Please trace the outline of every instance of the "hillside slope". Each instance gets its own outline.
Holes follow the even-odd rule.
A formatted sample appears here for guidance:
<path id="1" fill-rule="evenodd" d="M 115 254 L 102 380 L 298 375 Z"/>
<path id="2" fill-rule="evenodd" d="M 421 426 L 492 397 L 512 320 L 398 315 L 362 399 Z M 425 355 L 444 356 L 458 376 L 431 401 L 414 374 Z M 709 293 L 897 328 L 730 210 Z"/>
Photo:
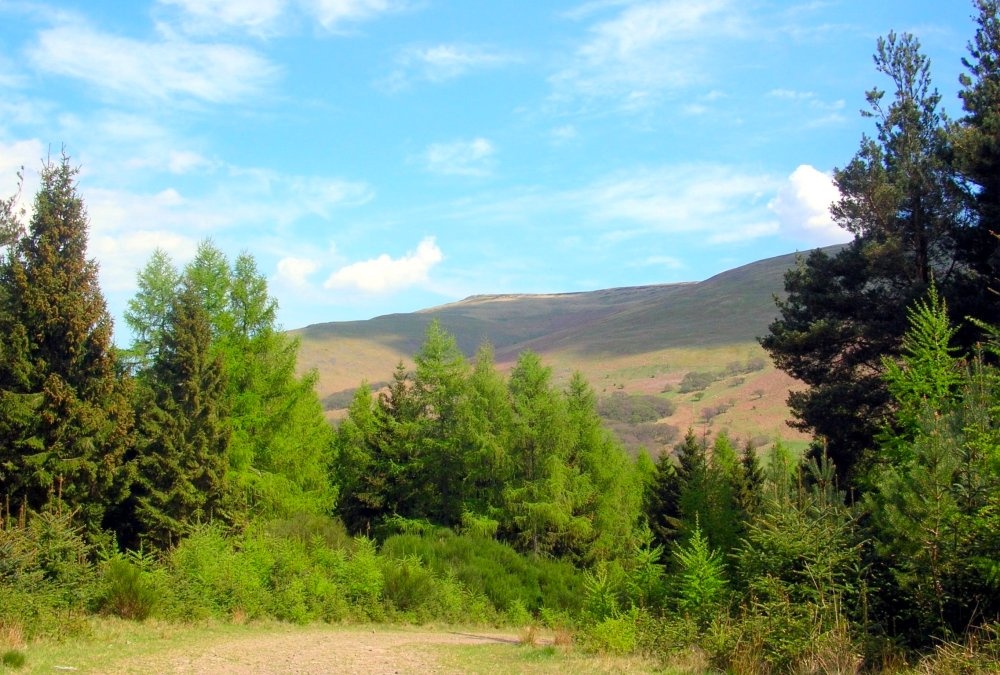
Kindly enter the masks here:
<path id="1" fill-rule="evenodd" d="M 500 367 L 509 366 L 523 349 L 533 349 L 553 368 L 558 382 L 577 369 L 585 374 L 601 396 L 617 392 L 665 397 L 673 400 L 678 410 L 660 423 L 683 429 L 688 426 L 728 426 L 738 435 L 798 437 L 786 425 L 785 395 L 794 382 L 768 364 L 751 372 L 746 364 L 760 365 L 763 354 L 756 342 L 777 314 L 773 296 L 781 293 L 784 272 L 795 264 L 796 254 L 787 254 L 734 269 L 700 282 L 607 289 L 589 292 L 537 295 L 483 295 L 409 314 L 393 314 L 362 321 L 321 323 L 294 332 L 301 340 L 300 367 L 319 371 L 319 389 L 333 415 L 347 404 L 350 392 L 363 380 L 375 383 L 387 381 L 398 361 L 408 362 L 420 345 L 428 322 L 436 319 L 455 337 L 463 351 L 470 356 L 484 339 L 493 343 Z M 699 391 L 676 391 L 689 372 L 709 373 L 712 384 Z"/>

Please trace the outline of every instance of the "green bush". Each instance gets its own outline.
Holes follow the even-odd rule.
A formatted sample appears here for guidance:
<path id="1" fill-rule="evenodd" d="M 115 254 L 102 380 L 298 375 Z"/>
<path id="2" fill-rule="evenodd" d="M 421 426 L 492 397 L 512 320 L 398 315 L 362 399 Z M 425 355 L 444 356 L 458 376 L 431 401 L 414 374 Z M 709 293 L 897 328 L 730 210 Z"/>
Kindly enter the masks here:
<path id="1" fill-rule="evenodd" d="M 714 373 L 705 372 L 689 371 L 683 378 L 678 388 L 679 393 L 688 393 L 702 391 L 712 384 L 718 378 Z"/>
<path id="2" fill-rule="evenodd" d="M 581 640 L 584 646 L 589 650 L 604 654 L 615 655 L 623 655 L 630 654 L 636 651 L 639 645 L 637 624 L 638 610 L 634 609 L 627 613 L 616 613 L 601 620 L 587 627 L 582 631 Z"/>
<path id="3" fill-rule="evenodd" d="M 166 583 L 157 583 L 156 572 L 149 571 L 142 554 L 122 555 L 118 554 L 112 557 L 104 563 L 97 605 L 98 611 L 104 611 L 125 619 L 143 621 L 151 615 L 166 592 Z M 157 570 L 162 578 L 162 570 Z"/>
<path id="4" fill-rule="evenodd" d="M 23 667 L 26 661 L 26 657 L 24 653 L 18 650 L 7 650 L 0 657 L 0 662 L 4 667 L 16 669 Z"/>
<path id="5" fill-rule="evenodd" d="M 270 601 L 267 579 L 269 561 L 266 547 L 255 550 L 256 555 L 248 555 L 235 549 L 233 540 L 228 538 L 215 526 L 200 527 L 170 552 L 168 559 L 169 572 L 178 592 L 177 618 L 188 619 L 210 617 L 225 618 L 238 611 L 249 618 L 266 616 Z"/>
<path id="6" fill-rule="evenodd" d="M 407 534 L 391 536 L 382 545 L 382 556 L 397 561 L 413 556 L 440 578 L 450 574 L 472 595 L 486 597 L 496 612 L 506 612 L 515 602 L 519 602 L 530 612 L 534 613 L 545 607 L 577 614 L 582 606 L 583 574 L 568 563 L 550 559 L 537 558 L 521 555 L 508 545 L 488 539 L 435 532 L 423 535 Z"/>

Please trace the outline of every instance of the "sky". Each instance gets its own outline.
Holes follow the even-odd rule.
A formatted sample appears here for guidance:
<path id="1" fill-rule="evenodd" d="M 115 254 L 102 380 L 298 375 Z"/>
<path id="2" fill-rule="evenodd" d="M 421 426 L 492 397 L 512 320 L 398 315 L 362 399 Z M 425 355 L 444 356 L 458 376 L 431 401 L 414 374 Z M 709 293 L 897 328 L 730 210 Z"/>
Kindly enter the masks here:
<path id="1" fill-rule="evenodd" d="M 129 340 L 121 316 L 136 288 L 136 274 L 159 246 L 181 267 L 207 237 L 232 258 L 244 251 L 254 256 L 280 306 L 279 321 L 286 328 L 424 309 L 476 294 L 569 292 L 703 279 L 745 263 L 850 239 L 829 218 L 828 205 L 837 195 L 831 172 L 848 163 L 875 124 L 861 115 L 867 89 L 889 86 L 872 63 L 877 38 L 893 30 L 919 37 L 948 114 L 961 117 L 958 78 L 974 28 L 972 2 L 953 0 L 160 0 L 45 2 L 0 0 L 0 197 L 14 194 L 21 166 L 28 208 L 45 158 L 69 154 L 89 216 L 89 255 L 96 259 L 119 343 Z"/>

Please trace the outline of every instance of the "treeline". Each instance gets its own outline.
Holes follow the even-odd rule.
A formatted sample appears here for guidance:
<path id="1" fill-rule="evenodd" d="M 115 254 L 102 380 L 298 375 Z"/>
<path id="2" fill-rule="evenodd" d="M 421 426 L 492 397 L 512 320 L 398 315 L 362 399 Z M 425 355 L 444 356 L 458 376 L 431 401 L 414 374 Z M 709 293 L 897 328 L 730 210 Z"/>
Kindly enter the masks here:
<path id="1" fill-rule="evenodd" d="M 833 258 L 816 251 L 786 275 L 787 298 L 763 343 L 779 365 L 808 385 L 789 397 L 797 425 L 816 434 L 812 449 L 800 459 L 777 444 L 762 458 L 751 443 L 688 433 L 672 454 L 631 459 L 601 424 L 594 392 L 579 374 L 559 388 L 536 354 L 523 353 L 509 374 L 498 373 L 487 345 L 469 361 L 442 327 L 432 322 L 411 370 L 400 364 L 386 387 L 357 389 L 346 419 L 334 430 L 324 420 L 311 377 L 295 375 L 296 343 L 276 329 L 274 301 L 249 254 L 230 261 L 208 241 L 182 270 L 159 251 L 143 269 L 126 317 L 136 340 L 127 350 L 116 350 L 94 263 L 86 259 L 86 217 L 68 159 L 45 166 L 30 222 L 25 226 L 12 198 L 0 206 L 0 634 L 64 634 L 88 612 L 173 618 L 270 616 L 288 620 L 455 620 L 546 624 L 595 649 L 698 659 L 698 667 L 736 672 L 844 672 L 915 667 L 924 672 L 995 672 L 1000 669 L 1000 188 L 1000 20 L 995 0 L 977 0 L 978 24 L 963 78 L 964 119 L 947 121 L 916 39 L 893 35 L 879 42 L 875 66 L 892 81 L 891 101 L 877 88 L 868 94 L 878 132 L 835 177 L 842 196 L 833 214 L 856 238 Z M 606 402 L 619 415 L 655 415 L 617 397 Z"/>
<path id="2" fill-rule="evenodd" d="M 285 517 L 297 513 L 330 513 L 337 495 L 329 477 L 333 438 L 314 391 L 314 377 L 296 375 L 297 344 L 276 328 L 276 306 L 251 255 L 241 255 L 231 264 L 211 242 L 202 242 L 193 260 L 181 271 L 159 250 L 139 275 L 139 291 L 127 306 L 126 319 L 135 337 L 132 347 L 121 352 L 112 345 L 112 323 L 98 284 L 96 264 L 86 258 L 87 217 L 68 158 L 44 166 L 29 225 L 25 226 L 11 199 L 3 203 L 3 256 L 0 260 L 0 334 L 5 335 L 0 362 L 0 492 L 7 519 L 42 510 L 70 511 L 94 543 L 112 535 L 120 547 L 170 548 L 196 523 L 216 522 L 235 528 L 259 517 Z"/>

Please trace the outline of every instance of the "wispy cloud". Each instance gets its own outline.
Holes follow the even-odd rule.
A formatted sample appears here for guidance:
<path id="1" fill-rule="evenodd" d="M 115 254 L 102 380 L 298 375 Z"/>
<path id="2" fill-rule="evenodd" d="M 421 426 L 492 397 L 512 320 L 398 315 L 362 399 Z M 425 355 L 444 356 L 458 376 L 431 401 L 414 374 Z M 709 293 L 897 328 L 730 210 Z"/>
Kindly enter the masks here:
<path id="1" fill-rule="evenodd" d="M 617 98 L 625 109 L 642 109 L 661 91 L 688 87 L 694 84 L 704 84 L 707 60 L 720 38 L 741 38 L 746 32 L 738 6 L 727 0 L 706 0 L 696 3 L 685 0 L 628 3 L 614 18 L 591 25 L 588 38 L 574 53 L 569 63 L 550 79 L 557 98 Z M 588 16 L 606 6 L 617 7 L 620 3 L 608 3 L 583 14 Z"/>
<path id="2" fill-rule="evenodd" d="M 484 45 L 443 43 L 434 46 L 412 47 L 403 50 L 396 59 L 396 67 L 388 77 L 378 83 L 381 88 L 391 91 L 396 91 L 407 87 L 416 81 L 425 81 L 433 83 L 440 83 L 458 78 L 473 71 L 497 68 L 521 61 L 516 55 Z"/>
<path id="3" fill-rule="evenodd" d="M 319 262 L 313 259 L 291 256 L 286 256 L 278 261 L 275 279 L 278 283 L 290 286 L 296 289 L 309 289 L 309 276 L 316 272 L 321 266 Z"/>
<path id="4" fill-rule="evenodd" d="M 824 101 L 815 92 L 784 89 L 774 89 L 767 93 L 770 97 L 780 100 L 786 105 L 805 112 L 806 118 L 804 125 L 807 129 L 830 124 L 844 123 L 845 119 L 843 112 L 846 106 L 845 100 Z"/>
<path id="5" fill-rule="evenodd" d="M 306 12 L 312 15 L 325 29 L 333 31 L 341 30 L 343 25 L 372 19 L 383 14 L 404 10 L 409 4 L 398 0 L 300 0 Z"/>
<path id="6" fill-rule="evenodd" d="M 260 38 L 289 33 L 304 20 L 312 22 L 329 32 L 343 32 L 346 26 L 374 19 L 385 14 L 405 9 L 409 4 L 396 0 L 158 0 L 161 6 L 175 10 L 176 16 L 172 17 L 174 25 L 185 33 L 195 35 L 211 35 L 231 33 L 243 33 Z"/>
<path id="7" fill-rule="evenodd" d="M 369 293 L 385 293 L 427 282 L 430 270 L 444 259 L 443 253 L 436 243 L 434 237 L 426 237 L 420 242 L 415 251 L 411 251 L 399 258 L 393 258 L 384 253 L 376 258 L 351 264 L 343 267 L 331 274 L 324 284 L 326 289 L 341 288 L 354 288 Z"/>
<path id="8" fill-rule="evenodd" d="M 288 4 L 287 0 L 159 0 L 160 5 L 176 9 L 178 13 L 178 23 L 185 32 L 195 34 L 214 34 L 236 30 L 260 37 L 271 35 L 280 30 L 282 16 L 286 10 Z"/>
<path id="9" fill-rule="evenodd" d="M 91 251 L 100 259 L 102 283 L 110 290 L 128 290 L 134 288 L 136 271 L 157 245 L 183 260 L 203 237 L 212 236 L 235 240 L 237 250 L 258 237 L 268 236 L 306 220 L 329 220 L 337 210 L 359 206 L 373 198 L 374 192 L 368 184 L 340 179 L 287 175 L 254 168 L 226 167 L 215 176 L 215 188 L 207 194 L 186 194 L 172 187 L 152 194 L 115 189 L 83 187 L 82 192 L 87 204 L 91 222 Z"/>
<path id="10" fill-rule="evenodd" d="M 484 176 L 490 174 L 492 167 L 492 158 L 495 153 L 494 145 L 487 139 L 479 137 L 469 141 L 458 141 L 430 144 L 425 153 L 426 169 L 431 172 L 445 175 Z"/>
<path id="11" fill-rule="evenodd" d="M 29 58 L 35 66 L 45 71 L 85 81 L 96 90 L 116 97 L 119 101 L 166 102 L 178 99 L 220 103 L 239 101 L 263 92 L 277 77 L 279 68 L 255 51 L 238 45 L 194 42 L 186 39 L 169 37 L 149 42 L 102 32 L 81 21 L 57 25 L 39 32 L 36 43 L 28 49 Z"/>

